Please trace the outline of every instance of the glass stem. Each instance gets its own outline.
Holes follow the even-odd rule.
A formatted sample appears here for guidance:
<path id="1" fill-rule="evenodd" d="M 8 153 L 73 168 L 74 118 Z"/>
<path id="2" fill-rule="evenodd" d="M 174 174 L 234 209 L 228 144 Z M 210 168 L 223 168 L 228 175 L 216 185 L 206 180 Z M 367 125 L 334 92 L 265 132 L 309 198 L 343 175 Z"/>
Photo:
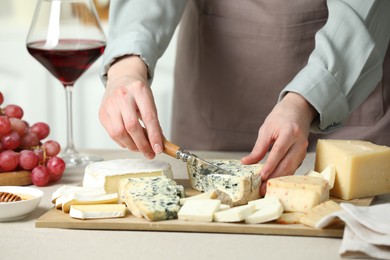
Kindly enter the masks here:
<path id="1" fill-rule="evenodd" d="M 67 85 L 66 87 L 65 85 L 66 95 L 66 99 L 67 119 L 67 146 L 65 149 L 65 153 L 77 153 L 76 149 L 75 149 L 73 137 L 73 125 L 72 98 L 73 86 L 71 85 Z"/>

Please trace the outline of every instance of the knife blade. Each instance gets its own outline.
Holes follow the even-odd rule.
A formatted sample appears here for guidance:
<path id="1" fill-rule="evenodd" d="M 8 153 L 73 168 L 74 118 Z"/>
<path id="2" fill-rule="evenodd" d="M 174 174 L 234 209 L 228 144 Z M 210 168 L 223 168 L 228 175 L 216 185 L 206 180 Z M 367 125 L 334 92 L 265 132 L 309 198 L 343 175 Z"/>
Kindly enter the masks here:
<path id="1" fill-rule="evenodd" d="M 203 159 L 196 155 L 190 152 L 183 150 L 182 148 L 175 144 L 165 139 L 163 141 L 163 152 L 168 155 L 177 159 L 180 159 L 190 165 L 193 166 L 197 167 L 199 170 L 200 174 L 205 175 L 212 174 L 210 173 L 224 174 L 233 175 L 230 172 L 204 159 Z"/>

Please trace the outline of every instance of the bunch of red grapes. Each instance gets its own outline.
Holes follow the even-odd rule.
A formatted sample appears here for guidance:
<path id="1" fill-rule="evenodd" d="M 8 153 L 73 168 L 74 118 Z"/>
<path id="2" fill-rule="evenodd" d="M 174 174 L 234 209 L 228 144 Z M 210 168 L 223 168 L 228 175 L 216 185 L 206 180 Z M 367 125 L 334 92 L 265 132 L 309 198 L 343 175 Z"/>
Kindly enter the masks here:
<path id="1" fill-rule="evenodd" d="M 36 123 L 30 126 L 29 123 L 22 119 L 24 113 L 21 106 L 10 104 L 0 109 L 0 173 L 13 171 L 24 170 L 31 171 L 31 175 L 32 183 L 37 186 L 44 186 L 50 183 L 60 180 L 66 167 L 65 163 L 58 155 L 61 149 L 60 144 L 56 141 L 52 140 L 42 141 L 49 135 L 50 131 L 48 124 L 41 122 Z M 0 91 L 0 105 L 2 105 L 4 100 L 3 94 Z"/>

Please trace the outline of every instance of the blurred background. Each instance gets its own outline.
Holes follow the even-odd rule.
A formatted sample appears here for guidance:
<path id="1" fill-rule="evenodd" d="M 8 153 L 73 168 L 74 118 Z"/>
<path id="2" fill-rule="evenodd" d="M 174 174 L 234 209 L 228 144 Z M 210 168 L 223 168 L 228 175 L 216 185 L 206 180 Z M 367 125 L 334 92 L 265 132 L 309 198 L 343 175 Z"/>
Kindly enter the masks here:
<path id="1" fill-rule="evenodd" d="M 56 79 L 27 52 L 25 42 L 37 0 L 0 0 L 0 90 L 4 96 L 3 106 L 10 104 L 16 104 L 22 107 L 24 111 L 24 119 L 29 123 L 44 122 L 48 123 L 51 129 L 51 133 L 47 139 L 53 139 L 59 142 L 63 148 L 66 144 L 66 114 L 65 91 L 60 82 Z M 99 72 L 101 65 L 101 58 L 76 81 L 73 93 L 74 142 L 77 149 L 114 149 L 120 147 L 112 141 L 99 121 L 98 112 L 100 104 L 104 91 L 104 87 L 99 77 Z M 166 137 L 170 139 L 170 127 L 172 104 L 173 74 L 177 33 L 175 33 L 170 45 L 157 65 L 152 88 L 154 94 L 159 115 L 160 122 Z M 107 23 L 109 4 L 109 0 L 93 0 L 107 34 Z"/>

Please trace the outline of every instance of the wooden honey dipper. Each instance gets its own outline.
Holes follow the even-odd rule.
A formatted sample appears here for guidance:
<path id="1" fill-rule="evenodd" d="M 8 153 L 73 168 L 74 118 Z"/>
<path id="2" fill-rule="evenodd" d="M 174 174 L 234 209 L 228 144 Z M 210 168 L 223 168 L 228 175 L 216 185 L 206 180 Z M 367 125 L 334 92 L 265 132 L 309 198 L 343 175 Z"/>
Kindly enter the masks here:
<path id="1" fill-rule="evenodd" d="M 12 193 L 6 192 L 0 192 L 0 202 L 11 202 L 20 201 L 21 199 L 21 197 Z"/>

